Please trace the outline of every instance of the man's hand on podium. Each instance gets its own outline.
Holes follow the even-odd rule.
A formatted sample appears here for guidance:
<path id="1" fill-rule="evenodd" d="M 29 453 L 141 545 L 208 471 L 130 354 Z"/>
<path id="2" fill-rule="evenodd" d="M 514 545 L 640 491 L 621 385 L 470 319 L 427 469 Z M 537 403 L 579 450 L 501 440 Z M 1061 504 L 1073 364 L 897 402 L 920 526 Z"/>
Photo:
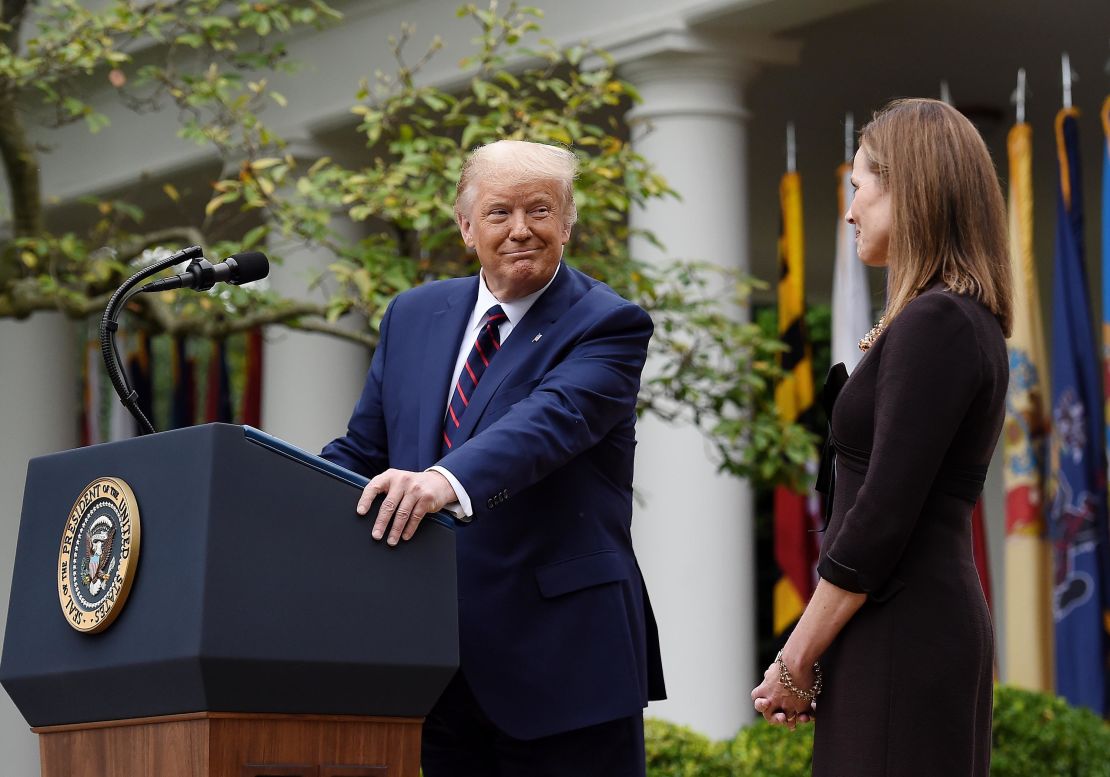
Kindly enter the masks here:
<path id="1" fill-rule="evenodd" d="M 366 515 L 378 494 L 386 494 L 385 499 L 377 515 L 372 531 L 373 539 L 380 540 L 386 535 L 386 527 L 393 521 L 386 541 L 391 546 L 397 545 L 400 539 L 410 540 L 426 514 L 440 510 L 446 505 L 457 501 L 457 495 L 446 477 L 435 471 L 414 472 L 395 469 L 389 469 L 371 479 L 364 489 L 356 507 L 358 515 Z"/>

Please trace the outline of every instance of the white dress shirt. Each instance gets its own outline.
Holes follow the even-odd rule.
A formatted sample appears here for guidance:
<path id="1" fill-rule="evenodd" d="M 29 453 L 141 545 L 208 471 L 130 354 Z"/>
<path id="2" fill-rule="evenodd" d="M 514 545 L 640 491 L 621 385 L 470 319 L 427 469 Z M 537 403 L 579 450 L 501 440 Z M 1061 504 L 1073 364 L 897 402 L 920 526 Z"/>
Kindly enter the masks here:
<path id="1" fill-rule="evenodd" d="M 487 288 L 484 278 L 484 273 L 480 271 L 478 293 L 475 305 L 461 341 L 455 366 L 445 401 L 444 414 L 445 419 L 455 387 L 487 312 L 492 306 L 500 304 L 506 318 L 499 326 L 500 343 L 504 343 L 518 323 L 553 282 L 559 271 L 560 264 L 550 280 L 539 290 L 522 298 L 508 302 L 501 302 Z M 467 519 L 473 515 L 471 499 L 459 481 L 446 468 L 436 465 L 426 470 L 439 472 L 448 480 L 459 500 L 441 508 L 459 519 Z"/>

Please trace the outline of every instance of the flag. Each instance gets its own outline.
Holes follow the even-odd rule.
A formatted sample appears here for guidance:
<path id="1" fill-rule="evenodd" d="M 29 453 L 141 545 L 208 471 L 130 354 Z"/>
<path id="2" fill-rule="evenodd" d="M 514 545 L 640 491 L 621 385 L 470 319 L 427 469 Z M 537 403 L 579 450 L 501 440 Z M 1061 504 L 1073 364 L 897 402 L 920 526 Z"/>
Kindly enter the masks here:
<path id="1" fill-rule="evenodd" d="M 1051 556 L 1045 538 L 1044 474 L 1048 429 L 1046 352 L 1033 245 L 1032 128 L 1023 122 L 1011 129 L 1007 139 L 1009 166 L 1009 227 L 1014 319 L 1012 336 L 1008 342 L 1010 379 L 1006 400 L 1006 416 L 1003 434 L 1005 510 L 1004 581 L 1005 592 L 1005 681 L 1031 690 L 1052 691 Z"/>
<path id="2" fill-rule="evenodd" d="M 206 422 L 215 422 L 232 423 L 232 416 L 230 383 L 226 355 L 225 342 L 222 338 L 213 342 L 209 362 L 207 381 L 206 404 Z"/>
<path id="3" fill-rule="evenodd" d="M 838 212 L 841 216 L 838 223 L 836 252 L 833 279 L 831 329 L 831 364 L 843 362 L 850 374 L 864 354 L 858 347 L 859 340 L 866 335 L 872 326 L 871 303 L 866 269 L 857 255 L 854 226 L 846 222 L 843 217 L 851 204 L 854 192 L 851 182 L 852 165 L 844 162 L 838 169 Z"/>
<path id="4" fill-rule="evenodd" d="M 1102 521 L 1101 530 L 1101 538 L 1102 552 L 1100 558 L 1104 651 L 1108 676 L 1104 678 L 1106 688 L 1104 698 L 1110 708 L 1110 519 Z M 1101 117 L 1104 134 L 1103 155 L 1102 210 L 1101 216 L 1102 236 L 1101 243 L 1104 268 L 1110 261 L 1110 96 L 1107 96 L 1102 105 Z M 1103 283 L 1107 283 L 1107 274 L 1104 270 Z M 1110 465 L 1106 471 L 1110 476 Z M 1106 453 L 1110 460 L 1110 452 Z"/>
<path id="5" fill-rule="evenodd" d="M 1098 361 L 1093 336 L 1083 251 L 1083 209 L 1078 148 L 1078 110 L 1067 108 L 1059 111 L 1056 121 L 1059 179 L 1053 294 L 1052 407 L 1049 528 L 1054 550 L 1053 612 L 1055 624 L 1055 670 L 1057 692 L 1075 706 L 1085 706 L 1102 716 L 1106 710 L 1106 633 L 1103 612 L 1107 517 L 1105 447 Z"/>
<path id="6" fill-rule="evenodd" d="M 173 369 L 173 379 L 172 428 L 176 429 L 194 425 L 196 416 L 195 407 L 195 380 L 193 360 L 187 356 L 187 340 L 181 336 L 173 336 L 173 347 L 174 360 Z"/>
<path id="7" fill-rule="evenodd" d="M 245 371 L 246 375 L 241 410 L 241 419 L 243 424 L 261 428 L 261 401 L 263 345 L 262 330 L 259 326 L 248 331 L 247 335 Z"/>
<path id="8" fill-rule="evenodd" d="M 988 551 L 984 514 L 983 500 L 979 499 L 973 509 L 972 520 L 973 554 L 976 567 L 987 604 L 989 609 L 993 609 L 992 604 L 992 594 L 989 570 Z"/>
<path id="9" fill-rule="evenodd" d="M 804 251 L 801 185 L 799 173 L 787 172 L 780 185 L 781 231 L 779 243 L 780 277 L 778 289 L 778 327 L 781 338 L 790 348 L 780 355 L 780 364 L 786 374 L 776 387 L 775 398 L 780 418 L 787 423 L 808 420 L 814 401 L 811 349 L 804 322 Z M 814 589 L 816 576 L 817 543 L 813 532 L 820 514 L 819 499 L 814 495 L 795 491 L 786 486 L 778 486 L 775 491 L 774 544 L 776 561 L 782 574 L 773 590 L 773 627 L 775 635 L 781 634 L 799 617 Z M 808 468 L 816 473 L 816 461 Z"/>
<path id="10" fill-rule="evenodd" d="M 1110 95 L 1102 105 L 1101 117 L 1104 134 L 1103 156 L 1102 203 L 1102 233 L 1101 237 L 1102 259 L 1102 284 L 1103 318 L 1102 326 L 1103 340 L 1103 385 L 1105 406 L 1104 418 L 1108 420 L 1107 431 L 1107 460 L 1110 467 Z"/>

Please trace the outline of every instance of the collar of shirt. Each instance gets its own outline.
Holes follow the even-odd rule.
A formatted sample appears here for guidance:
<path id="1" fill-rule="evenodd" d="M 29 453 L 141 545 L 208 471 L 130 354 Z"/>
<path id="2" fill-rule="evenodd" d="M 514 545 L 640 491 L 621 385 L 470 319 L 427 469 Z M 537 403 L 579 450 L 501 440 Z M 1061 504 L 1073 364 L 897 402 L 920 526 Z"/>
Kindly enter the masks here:
<path id="1" fill-rule="evenodd" d="M 506 316 L 506 321 L 502 323 L 499 329 L 500 341 L 504 342 L 517 324 L 555 280 L 561 268 L 561 261 L 550 280 L 540 289 L 522 298 L 508 302 L 501 302 L 488 290 L 484 278 L 484 273 L 480 270 L 478 294 L 474 309 L 466 331 L 470 335 L 475 335 L 486 313 L 492 305 L 500 304 Z M 463 354 L 468 353 L 472 338 L 468 336 L 464 338 L 464 346 L 467 350 Z"/>

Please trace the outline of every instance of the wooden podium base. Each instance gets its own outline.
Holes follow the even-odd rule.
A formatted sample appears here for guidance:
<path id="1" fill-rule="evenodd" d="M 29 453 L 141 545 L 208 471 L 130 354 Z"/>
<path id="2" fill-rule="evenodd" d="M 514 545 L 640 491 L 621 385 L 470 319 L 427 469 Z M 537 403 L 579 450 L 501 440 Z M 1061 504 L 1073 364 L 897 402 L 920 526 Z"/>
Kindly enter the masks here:
<path id="1" fill-rule="evenodd" d="M 74 777 L 81 774 L 102 777 L 418 777 L 422 718 L 404 718 L 199 712 L 169 716 L 33 728 L 40 741 L 41 777 Z"/>

